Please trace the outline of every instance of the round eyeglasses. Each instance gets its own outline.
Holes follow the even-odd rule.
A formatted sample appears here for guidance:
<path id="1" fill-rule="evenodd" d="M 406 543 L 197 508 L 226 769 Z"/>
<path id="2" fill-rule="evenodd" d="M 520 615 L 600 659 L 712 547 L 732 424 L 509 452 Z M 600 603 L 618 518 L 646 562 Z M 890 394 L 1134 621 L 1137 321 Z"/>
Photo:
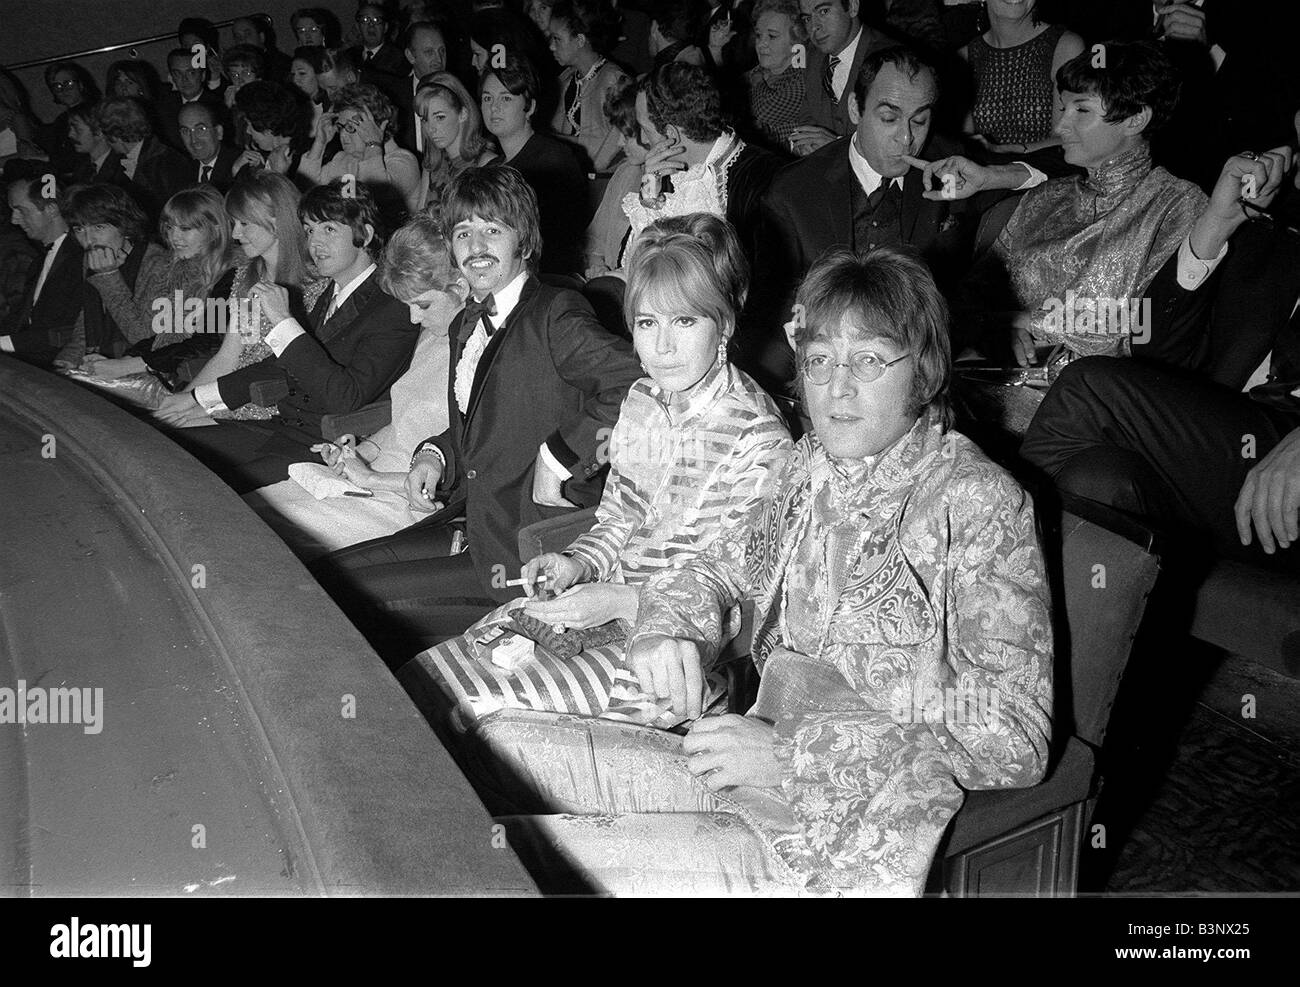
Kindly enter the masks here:
<path id="1" fill-rule="evenodd" d="M 911 354 L 907 352 L 891 361 L 885 361 L 872 351 L 856 354 L 848 363 L 838 362 L 828 355 L 815 355 L 805 358 L 801 367 L 802 372 L 806 379 L 813 384 L 824 385 L 830 381 L 835 367 L 846 366 L 854 378 L 863 383 L 870 383 L 880 378 L 887 368 L 908 358 Z"/>

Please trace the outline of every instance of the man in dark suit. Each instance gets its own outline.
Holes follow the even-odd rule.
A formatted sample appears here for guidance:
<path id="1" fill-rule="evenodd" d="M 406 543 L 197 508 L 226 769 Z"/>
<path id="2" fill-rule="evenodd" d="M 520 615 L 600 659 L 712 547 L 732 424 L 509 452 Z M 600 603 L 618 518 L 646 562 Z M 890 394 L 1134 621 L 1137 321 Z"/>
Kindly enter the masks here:
<path id="1" fill-rule="evenodd" d="M 314 567 L 319 579 L 384 656 L 403 663 L 427 642 L 460 632 L 494 605 L 518 595 L 504 584 L 518 569 L 517 533 L 526 524 L 599 503 L 605 464 L 600 450 L 630 385 L 642 374 L 629 344 L 603 329 L 580 293 L 545 286 L 528 268 L 541 250 L 536 197 L 527 181 L 513 167 L 494 165 L 465 171 L 453 180 L 443 198 L 442 219 L 450 234 L 456 261 L 471 286 L 471 299 L 451 326 L 452 350 L 448 389 L 449 428 L 417 446 L 405 487 L 413 509 L 438 513 L 399 534 L 335 552 Z M 449 556 L 448 520 L 464 514 L 469 551 Z"/>
<path id="2" fill-rule="evenodd" d="M 1292 166 L 1292 149 L 1283 147 L 1261 155 L 1251 152 L 1228 159 L 1207 206 L 1177 254 L 1177 289 L 1200 316 L 1214 351 L 1209 377 L 1135 359 L 1089 358 L 1069 365 L 1047 394 L 1025 437 L 1020 454 L 1049 475 L 1060 489 L 1142 515 L 1158 526 L 1189 536 L 1170 541 L 1172 551 L 1207 546 L 1213 555 L 1300 572 L 1300 402 L 1300 233 L 1284 212 L 1269 222 L 1248 222 L 1241 204 L 1244 177 L 1258 190 L 1252 204 L 1266 209 Z M 1158 306 L 1154 330 L 1163 330 Z"/>
<path id="3" fill-rule="evenodd" d="M 163 206 L 171 195 L 192 183 L 193 170 L 187 158 L 154 136 L 151 124 L 142 103 L 135 98 L 108 98 L 100 104 L 98 118 L 106 141 L 119 158 L 122 171 L 128 181 L 126 187 L 145 211 L 152 222 L 156 222 Z"/>
<path id="4" fill-rule="evenodd" d="M 239 408 L 253 399 L 252 385 L 278 386 L 277 415 L 265 421 L 224 421 L 216 427 L 180 429 L 172 436 L 241 493 L 287 478 L 288 465 L 315 458 L 309 447 L 321 440 L 320 421 L 325 414 L 347 414 L 384 397 L 392 383 L 407 370 L 418 334 L 410 325 L 407 307 L 381 290 L 370 251 L 377 246 L 375 205 L 363 186 L 349 187 L 339 180 L 304 194 L 298 210 L 317 271 L 333 280 L 306 322 L 292 316 L 286 290 L 264 281 L 253 288 L 250 295 L 274 327 L 265 338 L 274 355 L 185 394 L 172 395 L 155 414 L 170 425 L 203 420 L 211 412 Z"/>
<path id="5" fill-rule="evenodd" d="M 394 77 L 404 75 L 407 70 L 407 63 L 399 46 L 388 38 L 389 22 L 382 6 L 376 3 L 363 2 L 358 6 L 355 18 L 363 42 L 349 50 L 353 58 L 360 67 L 363 81 L 379 86 Z"/>
<path id="6" fill-rule="evenodd" d="M 979 205 L 954 188 L 949 199 L 928 185 L 923 169 L 926 159 L 941 159 L 953 154 L 956 145 L 930 132 L 938 91 L 935 70 L 910 49 L 896 46 L 875 51 L 865 59 L 848 100 L 848 110 L 855 129 L 853 137 L 837 140 L 787 168 L 776 177 L 764 203 L 766 229 L 749 310 L 753 314 L 737 343 L 747 365 L 754 366 L 763 385 L 777 388 L 793 376 L 793 356 L 783 332 L 797 286 L 814 261 L 829 249 L 844 248 L 862 252 L 881 246 L 911 248 L 929 264 L 940 287 L 949 293 L 969 262 Z M 1015 188 L 1031 180 L 1032 170 L 1019 164 L 980 170 L 986 189 Z"/>
<path id="7" fill-rule="evenodd" d="M 160 137 L 170 146 L 178 151 L 184 149 L 179 130 L 179 113 L 185 106 L 195 103 L 204 103 L 211 107 L 219 122 L 225 124 L 227 116 L 227 110 L 221 93 L 208 87 L 209 72 L 204 51 L 194 52 L 186 48 L 177 48 L 168 53 L 167 63 L 170 78 L 175 89 L 165 94 L 159 102 L 157 110 L 161 130 Z"/>
<path id="8" fill-rule="evenodd" d="M 805 53 L 805 99 L 801 124 L 791 133 L 791 150 L 800 155 L 806 155 L 836 139 L 854 133 L 854 123 L 848 114 L 855 81 L 866 56 L 879 49 L 897 44 L 896 40 L 880 30 L 864 24 L 859 17 L 859 0 L 799 0 L 811 47 Z"/>
<path id="9" fill-rule="evenodd" d="M 393 100 L 396 109 L 394 131 L 394 139 L 398 145 L 419 155 L 424 151 L 421 123 L 414 105 L 414 97 L 420 80 L 429 74 L 447 70 L 447 49 L 444 32 L 437 24 L 426 22 L 415 22 L 408 27 L 403 36 L 404 58 L 404 71 L 386 90 Z"/>
<path id="10" fill-rule="evenodd" d="M 191 159 L 191 184 L 210 184 L 223 194 L 228 191 L 234 179 L 234 165 L 241 157 L 240 151 L 223 143 L 224 129 L 212 107 L 202 102 L 193 102 L 182 108 L 178 117 L 180 139 Z"/>
<path id="11" fill-rule="evenodd" d="M 50 366 L 61 348 L 71 339 L 82 306 L 83 248 L 71 233 L 59 209 L 54 176 L 50 174 L 17 180 L 8 186 L 7 197 L 11 221 L 31 240 L 44 248 L 44 255 L 32 264 L 20 302 L 0 326 L 0 350 L 41 366 Z"/>

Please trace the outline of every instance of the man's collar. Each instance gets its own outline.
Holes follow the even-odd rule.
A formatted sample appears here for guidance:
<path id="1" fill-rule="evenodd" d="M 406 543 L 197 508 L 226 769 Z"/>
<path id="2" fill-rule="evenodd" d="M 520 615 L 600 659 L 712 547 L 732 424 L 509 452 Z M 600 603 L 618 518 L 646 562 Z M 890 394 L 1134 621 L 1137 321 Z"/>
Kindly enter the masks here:
<path id="1" fill-rule="evenodd" d="M 64 231 L 46 245 L 47 248 L 51 254 L 56 253 L 61 247 L 63 242 L 68 235 L 69 230 L 65 229 Z"/>
<path id="2" fill-rule="evenodd" d="M 864 191 L 869 195 L 879 188 L 883 178 L 868 162 L 857 148 L 856 136 L 849 138 L 849 157 L 850 167 Z M 901 190 L 903 186 L 903 178 L 899 176 L 890 181 Z"/>
<path id="3" fill-rule="evenodd" d="M 527 281 L 529 273 L 526 267 L 503 288 L 493 293 L 496 315 L 492 317 L 494 325 L 499 328 L 509 316 L 518 303 L 524 286 Z"/>
<path id="4" fill-rule="evenodd" d="M 861 22 L 857 31 L 853 37 L 840 52 L 834 54 L 842 61 L 852 61 L 863 34 L 864 28 Z"/>
<path id="5" fill-rule="evenodd" d="M 220 147 L 210 160 L 199 162 L 202 167 L 214 169 L 217 161 L 220 156 Z"/>
<path id="6" fill-rule="evenodd" d="M 335 307 L 337 311 L 346 300 L 376 269 L 375 263 L 371 262 L 364 270 L 345 285 L 341 286 L 335 280 Z"/>

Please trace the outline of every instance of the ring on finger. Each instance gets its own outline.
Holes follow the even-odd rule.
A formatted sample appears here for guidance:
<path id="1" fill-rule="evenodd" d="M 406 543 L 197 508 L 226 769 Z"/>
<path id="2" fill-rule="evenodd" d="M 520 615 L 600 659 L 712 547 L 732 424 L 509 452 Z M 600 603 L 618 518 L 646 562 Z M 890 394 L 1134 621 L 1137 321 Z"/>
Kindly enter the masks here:
<path id="1" fill-rule="evenodd" d="M 1260 156 L 1257 152 L 1251 151 L 1245 151 L 1240 155 L 1243 157 L 1253 161 L 1260 161 Z"/>

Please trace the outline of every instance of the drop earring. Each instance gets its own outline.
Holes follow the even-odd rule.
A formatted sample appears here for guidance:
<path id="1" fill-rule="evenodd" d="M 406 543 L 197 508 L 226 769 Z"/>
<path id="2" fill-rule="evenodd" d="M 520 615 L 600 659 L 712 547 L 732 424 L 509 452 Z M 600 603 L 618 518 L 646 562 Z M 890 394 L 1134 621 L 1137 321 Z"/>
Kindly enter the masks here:
<path id="1" fill-rule="evenodd" d="M 727 362 L 727 345 L 725 340 L 720 340 L 718 346 L 718 365 L 720 368 L 725 366 Z"/>

